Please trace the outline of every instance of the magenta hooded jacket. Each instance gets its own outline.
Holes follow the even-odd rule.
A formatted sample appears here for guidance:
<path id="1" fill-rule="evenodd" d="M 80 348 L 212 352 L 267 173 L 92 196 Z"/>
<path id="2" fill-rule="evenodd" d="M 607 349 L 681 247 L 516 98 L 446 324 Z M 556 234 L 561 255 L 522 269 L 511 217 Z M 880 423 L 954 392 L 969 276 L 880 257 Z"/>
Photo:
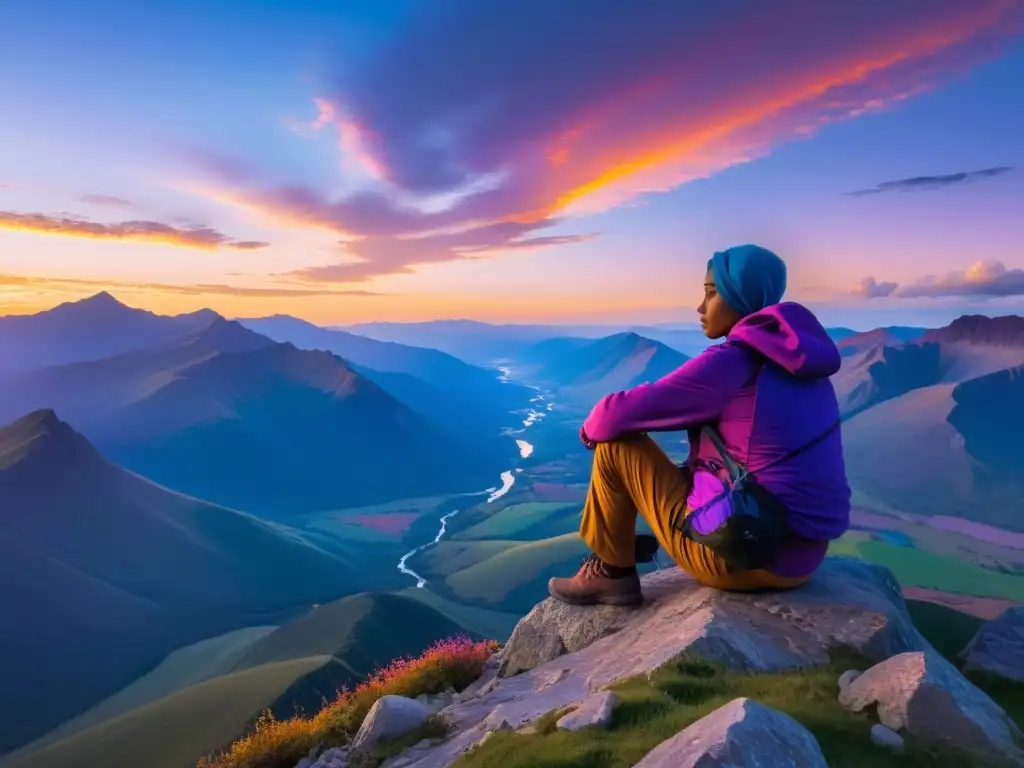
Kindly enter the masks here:
<path id="1" fill-rule="evenodd" d="M 839 420 L 838 402 L 829 377 L 840 369 L 841 357 L 837 347 L 814 315 L 799 303 L 777 303 L 740 320 L 721 344 L 712 346 L 660 380 L 606 396 L 597 403 L 584 423 L 585 436 L 596 442 L 611 441 L 628 433 L 688 430 L 690 453 L 687 462 L 693 471 L 694 484 L 687 501 L 690 510 L 712 503 L 729 504 L 723 492 L 728 477 L 716 448 L 699 433 L 703 423 L 715 423 L 730 453 L 787 507 L 791 530 L 804 540 L 785 545 L 768 569 L 781 576 L 799 577 L 812 573 L 826 556 L 828 541 L 840 537 L 850 526 L 850 491 L 846 476 L 840 428 L 833 429 L 827 437 L 795 457 L 758 471 L 774 460 L 817 439 Z"/>

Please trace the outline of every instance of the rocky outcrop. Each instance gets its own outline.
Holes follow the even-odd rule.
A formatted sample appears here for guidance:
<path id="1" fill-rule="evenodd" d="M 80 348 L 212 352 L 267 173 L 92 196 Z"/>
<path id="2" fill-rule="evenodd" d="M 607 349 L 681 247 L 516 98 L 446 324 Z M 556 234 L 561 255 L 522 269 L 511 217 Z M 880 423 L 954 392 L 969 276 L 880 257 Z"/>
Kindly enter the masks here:
<path id="1" fill-rule="evenodd" d="M 839 695 L 839 702 L 857 713 L 875 705 L 880 723 L 895 732 L 906 731 L 922 743 L 963 750 L 988 760 L 993 764 L 1024 765 L 1024 737 L 1007 715 L 990 697 L 971 683 L 950 663 L 933 651 L 901 653 L 876 665 L 852 681 Z"/>
<path id="2" fill-rule="evenodd" d="M 1024 604 L 1008 608 L 996 618 L 984 623 L 960 656 L 965 671 L 981 671 L 997 675 L 1018 682 L 1024 682 Z"/>
<path id="3" fill-rule="evenodd" d="M 738 698 L 721 707 L 683 730 L 648 753 L 634 768 L 702 768 L 713 766 L 728 766 L 736 768 L 828 768 L 818 742 L 806 728 L 790 716 L 746 698 Z"/>
<path id="4" fill-rule="evenodd" d="M 382 768 L 447 768 L 466 752 L 480 747 L 499 731 L 535 732 L 540 718 L 558 712 L 557 729 L 609 727 L 619 696 L 606 688 L 625 679 L 648 675 L 688 651 L 739 672 L 769 672 L 831 664 L 834 651 L 855 651 L 875 665 L 867 671 L 847 670 L 838 682 L 840 701 L 857 712 L 876 707 L 881 724 L 863 723 L 875 743 L 898 753 L 904 749 L 902 730 L 915 742 L 957 747 L 983 759 L 1016 760 L 1019 732 L 1003 711 L 930 646 L 913 625 L 897 583 L 888 569 L 851 558 L 828 558 L 808 585 L 783 593 L 731 594 L 702 587 L 675 567 L 643 577 L 645 603 L 641 608 L 573 607 L 549 599 L 540 603 L 518 624 L 504 649 L 486 664 L 483 676 L 461 693 L 445 695 L 452 702 L 439 711 L 452 735 L 440 741 L 424 741 L 385 763 Z M 651 751 L 638 766 L 825 766 L 824 757 L 813 735 L 791 717 L 741 697 L 715 711 Z M 434 707 L 423 707 L 423 719 Z M 430 704 L 443 706 L 444 697 Z"/>
<path id="5" fill-rule="evenodd" d="M 700 586 L 676 567 L 644 577 L 645 605 L 639 609 L 571 606 L 549 599 L 536 606 L 517 626 L 500 654 L 500 676 L 512 676 L 554 661 L 565 654 L 588 649 L 600 640 L 602 657 L 590 674 L 598 686 L 648 671 L 688 650 L 746 671 L 767 671 L 827 664 L 830 652 L 838 648 L 851 648 L 876 661 L 904 651 L 926 648 L 907 611 L 898 585 L 889 570 L 850 558 L 829 558 L 810 583 L 792 592 L 755 595 L 725 593 Z"/>
<path id="6" fill-rule="evenodd" d="M 438 746 L 423 746 L 386 765 L 407 768 L 445 768 L 496 729 L 522 730 L 549 712 L 577 705 L 616 682 L 656 670 L 685 651 L 694 652 L 738 670 L 767 671 L 827 664 L 831 650 L 853 648 L 872 660 L 882 660 L 899 653 L 931 648 L 913 625 L 893 576 L 887 569 L 850 558 L 829 558 L 809 584 L 787 593 L 731 594 L 702 587 L 675 567 L 644 576 L 645 605 L 639 609 L 570 606 L 547 599 L 520 621 L 506 646 L 481 679 L 441 712 L 454 734 Z"/>

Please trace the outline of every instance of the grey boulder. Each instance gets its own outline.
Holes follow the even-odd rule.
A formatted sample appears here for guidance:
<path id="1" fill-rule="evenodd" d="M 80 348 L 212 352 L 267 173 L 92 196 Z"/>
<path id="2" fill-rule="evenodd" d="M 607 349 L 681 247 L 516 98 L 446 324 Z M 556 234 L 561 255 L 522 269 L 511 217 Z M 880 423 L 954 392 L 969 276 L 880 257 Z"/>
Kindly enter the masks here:
<path id="1" fill-rule="evenodd" d="M 376 746 L 382 739 L 389 739 L 404 735 L 423 725 L 433 714 L 429 707 L 418 701 L 405 697 L 393 695 L 384 695 L 374 703 L 365 718 L 351 745 L 353 751 L 364 751 Z"/>
<path id="2" fill-rule="evenodd" d="M 839 694 L 839 702 L 856 713 L 875 705 L 880 723 L 893 731 L 907 731 L 922 743 L 959 749 L 996 764 L 1024 765 L 1024 752 L 1017 746 L 1024 737 L 1008 715 L 986 694 L 975 686 L 947 661 L 933 652 L 907 652 L 895 656 L 867 670 Z"/>
<path id="3" fill-rule="evenodd" d="M 737 698 L 692 724 L 648 753 L 634 768 L 711 768 L 715 766 L 734 768 L 829 768 L 815 738 L 806 728 L 790 716 L 746 698 Z"/>

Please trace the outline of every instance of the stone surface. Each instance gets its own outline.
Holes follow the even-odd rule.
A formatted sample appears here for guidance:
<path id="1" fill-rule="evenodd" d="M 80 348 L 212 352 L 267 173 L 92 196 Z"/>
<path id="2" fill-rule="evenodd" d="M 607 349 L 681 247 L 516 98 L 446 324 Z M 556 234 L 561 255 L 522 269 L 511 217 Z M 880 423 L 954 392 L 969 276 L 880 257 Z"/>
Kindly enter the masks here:
<path id="1" fill-rule="evenodd" d="M 1024 604 L 1008 608 L 997 617 L 984 623 L 971 641 L 961 654 L 964 671 L 980 670 L 991 673 L 1019 682 L 1024 682 Z"/>
<path id="2" fill-rule="evenodd" d="M 840 677 L 838 681 L 838 685 L 841 692 L 844 690 L 863 673 L 858 670 L 852 670 L 852 669 L 844 672 Z"/>
<path id="3" fill-rule="evenodd" d="M 904 750 L 904 740 L 899 734 L 884 725 L 878 724 L 874 724 L 870 731 L 870 736 L 873 743 L 877 745 L 888 749 L 896 753 L 902 753 Z"/>
<path id="4" fill-rule="evenodd" d="M 895 656 L 869 669 L 839 694 L 840 704 L 859 712 L 875 704 L 881 724 L 895 731 L 905 730 L 923 743 L 966 750 L 982 759 L 1024 766 L 1024 752 L 1016 744 L 1024 737 L 1003 710 L 986 694 L 971 683 L 950 663 L 934 652 L 907 652 Z"/>
<path id="5" fill-rule="evenodd" d="M 382 739 L 389 739 L 406 734 L 424 724 L 433 713 L 421 703 L 413 699 L 392 695 L 384 695 L 370 709 L 352 743 L 352 750 L 366 750 L 372 748 Z"/>
<path id="6" fill-rule="evenodd" d="M 536 606 L 517 626 L 500 654 L 500 676 L 508 677 L 601 642 L 608 658 L 608 677 L 623 677 L 641 673 L 689 649 L 738 669 L 768 671 L 827 663 L 830 650 L 850 646 L 874 661 L 908 650 L 923 650 L 927 645 L 912 623 L 896 581 L 887 569 L 850 558 L 828 558 L 808 584 L 790 592 L 754 595 L 727 593 L 700 586 L 677 567 L 644 576 L 645 604 L 638 609 L 570 606 L 549 598 Z"/>
<path id="7" fill-rule="evenodd" d="M 675 567 L 644 576 L 643 581 L 647 603 L 639 609 L 567 606 L 547 599 L 519 622 L 507 645 L 476 684 L 440 713 L 452 727 L 453 735 L 406 766 L 410 768 L 446 768 L 504 720 L 519 733 L 545 714 L 579 703 L 618 681 L 655 670 L 688 649 L 742 670 L 763 671 L 828 663 L 831 649 L 852 646 L 872 660 L 930 647 L 912 623 L 895 580 L 887 569 L 850 558 L 829 558 L 806 586 L 785 593 L 733 594 L 703 588 Z"/>
<path id="8" fill-rule="evenodd" d="M 714 766 L 728 766 L 732 768 L 829 768 L 814 736 L 792 717 L 746 698 L 738 698 L 719 708 L 661 744 L 646 755 L 634 768 L 710 768 Z"/>
<path id="9" fill-rule="evenodd" d="M 556 724 L 557 728 L 563 730 L 577 730 L 588 727 L 607 728 L 611 723 L 614 710 L 621 702 L 620 698 L 614 691 L 602 691 L 587 698 L 574 710 L 561 717 Z"/>

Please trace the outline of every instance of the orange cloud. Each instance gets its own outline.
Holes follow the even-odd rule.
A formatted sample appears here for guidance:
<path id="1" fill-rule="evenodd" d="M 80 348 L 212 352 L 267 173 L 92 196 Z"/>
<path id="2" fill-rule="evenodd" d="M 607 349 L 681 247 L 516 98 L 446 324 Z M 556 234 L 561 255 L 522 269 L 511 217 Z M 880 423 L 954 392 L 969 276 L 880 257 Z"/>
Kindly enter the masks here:
<path id="1" fill-rule="evenodd" d="M 878 110 L 935 86 L 953 73 L 990 56 L 1024 26 L 1024 5 L 1017 0 L 938 0 L 862 5 L 794 0 L 784 18 L 771 3 L 750 3 L 740 13 L 711 5 L 701 14 L 685 3 L 660 12 L 637 10 L 621 21 L 612 37 L 604 21 L 612 0 L 563 0 L 557 13 L 539 0 L 522 0 L 515 25 L 496 25 L 480 4 L 465 4 L 445 26 L 413 25 L 339 95 L 317 100 L 319 114 L 312 126 L 338 125 L 347 154 L 370 157 L 377 170 L 387 169 L 387 182 L 338 199 L 301 186 L 264 183 L 257 173 L 221 177 L 209 185 L 218 198 L 293 225 L 328 230 L 351 240 L 346 252 L 360 261 L 300 271 L 305 279 L 359 281 L 409 271 L 416 265 L 508 250 L 518 242 L 553 245 L 579 241 L 587 236 L 540 234 L 571 216 L 607 210 L 646 192 L 666 190 L 767 153 L 783 142 L 812 135 L 823 125 Z M 544 38 L 529 48 L 514 36 L 529 28 Z M 487 177 L 499 181 L 464 195 L 453 195 Z M 426 202 L 450 195 L 451 205 L 431 206 Z M 472 232 L 472 245 L 451 235 Z"/>
<path id="2" fill-rule="evenodd" d="M 111 224 L 102 224 L 83 218 L 65 215 L 27 214 L 0 210 L 0 229 L 26 233 L 100 240 L 112 240 L 164 245 L 205 250 L 215 250 L 226 248 L 241 250 L 253 250 L 265 248 L 270 243 L 259 241 L 241 241 L 235 240 L 209 227 L 198 227 L 180 228 L 159 222 L 138 220 Z"/>
<path id="3" fill-rule="evenodd" d="M 171 284 L 144 282 L 120 281 L 0 274 L 0 288 L 23 288 L 31 290 L 45 290 L 71 292 L 80 292 L 84 290 L 121 290 L 193 296 L 214 295 L 259 298 L 275 298 L 325 296 L 368 297 L 384 295 L 375 292 L 363 290 L 336 290 L 320 288 L 300 287 L 295 288 L 234 286 L 219 284 Z"/>

